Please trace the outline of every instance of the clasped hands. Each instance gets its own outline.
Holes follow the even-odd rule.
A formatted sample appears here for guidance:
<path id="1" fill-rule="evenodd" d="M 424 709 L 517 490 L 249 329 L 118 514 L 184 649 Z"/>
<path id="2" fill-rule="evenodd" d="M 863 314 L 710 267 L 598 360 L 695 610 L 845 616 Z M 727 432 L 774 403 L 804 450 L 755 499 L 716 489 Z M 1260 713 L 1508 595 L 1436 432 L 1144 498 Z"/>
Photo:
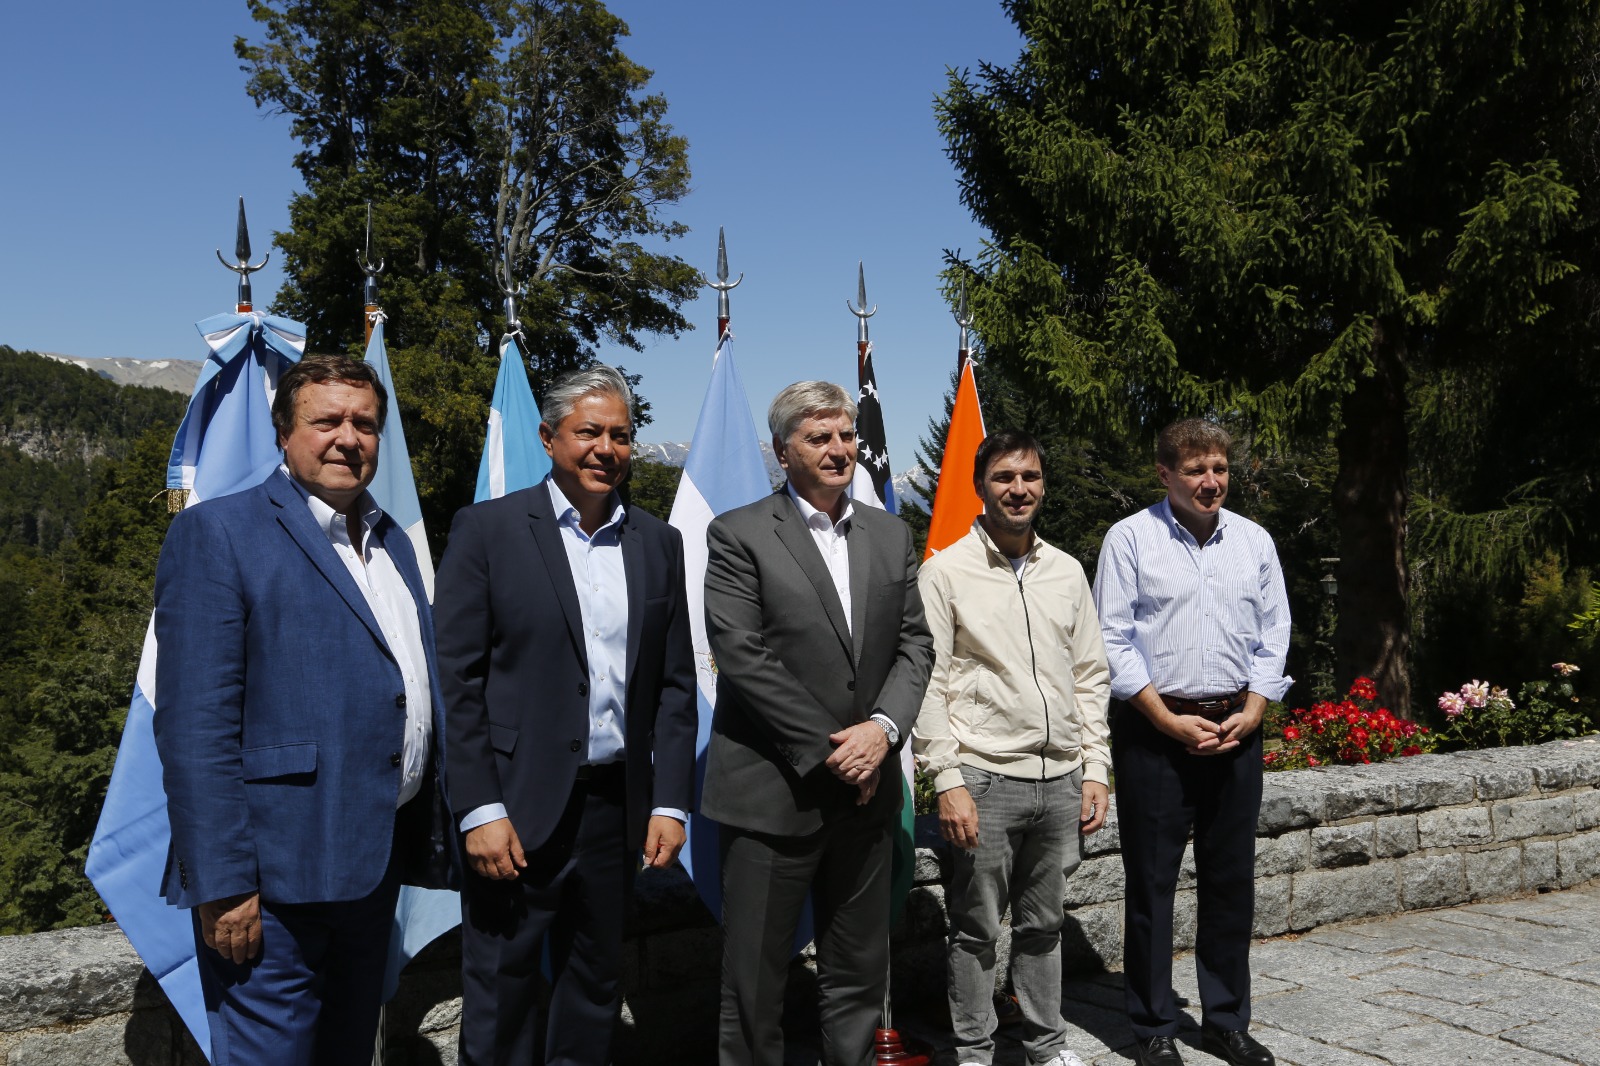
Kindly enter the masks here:
<path id="1" fill-rule="evenodd" d="M 1190 754 L 1202 756 L 1221 754 L 1235 749 L 1260 725 L 1265 709 L 1265 700 L 1251 693 L 1242 708 L 1219 722 L 1197 715 L 1169 714 L 1160 725 L 1163 731 L 1181 743 Z"/>
<path id="2" fill-rule="evenodd" d="M 889 750 L 887 734 L 881 725 L 869 719 L 832 734 L 827 739 L 836 746 L 824 765 L 841 781 L 858 787 L 857 805 L 864 805 L 871 800 L 881 780 L 881 765 Z"/>

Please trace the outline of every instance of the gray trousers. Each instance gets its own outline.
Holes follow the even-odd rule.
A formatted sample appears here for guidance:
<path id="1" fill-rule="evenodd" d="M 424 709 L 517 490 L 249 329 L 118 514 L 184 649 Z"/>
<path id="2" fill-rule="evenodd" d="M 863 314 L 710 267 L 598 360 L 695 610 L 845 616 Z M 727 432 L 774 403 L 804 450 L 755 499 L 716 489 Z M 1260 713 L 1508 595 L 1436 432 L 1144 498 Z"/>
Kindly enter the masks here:
<path id="1" fill-rule="evenodd" d="M 1023 1043 L 1029 1063 L 1045 1063 L 1065 1045 L 1065 1024 L 1061 1010 L 1060 934 L 1064 918 L 1064 880 L 1080 864 L 1081 769 L 1053 780 L 1031 780 L 1009 777 L 963 766 L 960 771 L 977 808 L 979 844 L 974 850 L 956 848 L 947 901 L 950 925 L 948 958 L 950 1006 L 958 1063 L 992 1063 L 993 1053 L 996 943 L 1004 910 L 1011 908 L 1010 974 L 1023 1016 Z"/>

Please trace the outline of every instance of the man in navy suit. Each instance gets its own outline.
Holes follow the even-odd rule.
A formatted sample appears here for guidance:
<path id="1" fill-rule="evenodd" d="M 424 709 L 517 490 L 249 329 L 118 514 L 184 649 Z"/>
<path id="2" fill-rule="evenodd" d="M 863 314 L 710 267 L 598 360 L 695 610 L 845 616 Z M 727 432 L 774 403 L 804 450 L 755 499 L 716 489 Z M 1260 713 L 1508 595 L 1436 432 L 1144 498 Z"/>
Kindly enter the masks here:
<path id="1" fill-rule="evenodd" d="M 640 853 L 655 868 L 670 865 L 685 841 L 684 821 L 692 804 L 697 712 L 681 537 L 675 529 L 618 498 L 629 472 L 633 398 L 625 378 L 611 367 L 597 366 L 563 378 L 546 394 L 540 436 L 554 466 L 542 484 L 458 512 L 439 576 L 439 646 L 449 734 L 447 773 L 468 867 L 463 888 L 463 1008 L 459 1059 L 464 1064 L 606 1064 L 617 1014 L 624 909 Z M 553 990 L 541 1049 L 535 1017 L 541 954 L 547 945 Z"/>
<path id="2" fill-rule="evenodd" d="M 371 1059 L 391 926 L 401 881 L 441 887 L 449 880 L 450 854 L 436 764 L 442 736 L 431 617 L 415 554 L 406 536 L 365 491 L 375 473 L 388 396 L 370 366 L 344 357 L 311 356 L 282 375 L 271 413 L 285 464 L 258 487 L 200 503 L 174 519 L 158 565 L 154 625 L 159 644 L 155 728 L 173 837 L 162 888 L 170 904 L 192 909 L 215 1064 L 353 1063 Z"/>

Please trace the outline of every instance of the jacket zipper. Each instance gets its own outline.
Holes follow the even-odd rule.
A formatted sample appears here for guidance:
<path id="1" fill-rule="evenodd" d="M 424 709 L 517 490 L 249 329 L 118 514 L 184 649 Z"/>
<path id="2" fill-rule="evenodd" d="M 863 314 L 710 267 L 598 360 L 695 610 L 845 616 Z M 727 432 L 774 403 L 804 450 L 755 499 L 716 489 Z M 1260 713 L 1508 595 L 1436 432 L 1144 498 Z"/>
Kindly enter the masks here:
<path id="1" fill-rule="evenodd" d="M 1045 717 L 1045 736 L 1039 752 L 1040 766 L 1040 781 L 1045 779 L 1047 767 L 1045 754 L 1050 741 L 1050 724 L 1048 700 L 1037 675 L 1037 655 L 1031 631 L 1031 617 L 1028 607 L 1021 573 L 1015 576 L 1024 614 L 1025 628 L 1028 639 L 1030 654 L 1030 668 L 1036 689 L 1040 695 Z"/>

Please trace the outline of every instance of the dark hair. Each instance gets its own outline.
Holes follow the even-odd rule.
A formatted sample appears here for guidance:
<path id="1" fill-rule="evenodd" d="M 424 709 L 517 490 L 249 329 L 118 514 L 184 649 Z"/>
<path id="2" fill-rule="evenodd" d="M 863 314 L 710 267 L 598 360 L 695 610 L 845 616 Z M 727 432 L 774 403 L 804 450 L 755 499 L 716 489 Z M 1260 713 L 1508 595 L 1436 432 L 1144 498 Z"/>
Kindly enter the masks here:
<path id="1" fill-rule="evenodd" d="M 1005 428 L 987 435 L 976 450 L 974 462 L 974 483 L 980 491 L 990 465 L 996 458 L 1016 453 L 1032 453 L 1038 458 L 1041 474 L 1045 474 L 1044 452 L 1038 441 L 1033 435 L 1016 428 Z"/>
<path id="2" fill-rule="evenodd" d="M 1226 457 L 1231 447 L 1232 441 L 1231 435 L 1219 424 L 1203 419 L 1193 418 L 1180 421 L 1167 426 L 1159 434 L 1156 447 L 1156 462 L 1169 468 L 1175 468 L 1186 455 L 1220 454 Z"/>
<path id="3" fill-rule="evenodd" d="M 281 376 L 272 406 L 272 424 L 281 438 L 293 429 L 296 398 L 300 389 L 307 384 L 347 383 L 353 385 L 365 384 L 374 389 L 378 403 L 377 429 L 381 432 L 386 421 L 388 394 L 374 367 L 364 361 L 341 355 L 307 355 Z"/>

